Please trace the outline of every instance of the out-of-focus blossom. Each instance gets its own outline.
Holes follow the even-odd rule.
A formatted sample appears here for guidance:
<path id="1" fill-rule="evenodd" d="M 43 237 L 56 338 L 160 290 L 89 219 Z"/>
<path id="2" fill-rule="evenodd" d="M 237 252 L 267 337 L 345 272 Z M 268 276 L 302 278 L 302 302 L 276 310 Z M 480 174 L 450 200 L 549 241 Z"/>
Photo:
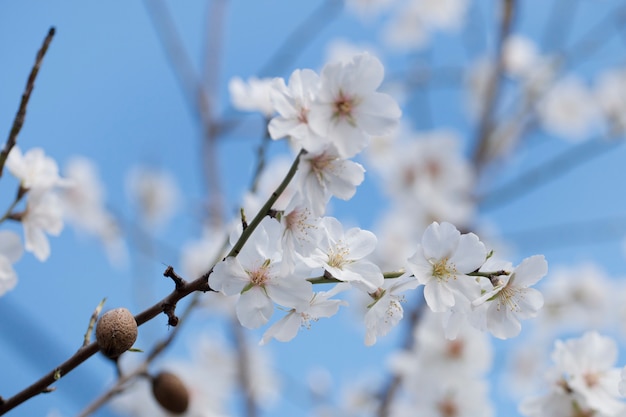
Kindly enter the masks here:
<path id="1" fill-rule="evenodd" d="M 468 4 L 468 0 L 411 0 L 408 5 L 398 9 L 387 27 L 385 37 L 386 41 L 393 46 L 410 49 L 417 49 L 425 47 L 429 42 L 432 32 L 439 31 L 456 31 L 462 26 Z"/>
<path id="2" fill-rule="evenodd" d="M 128 197 L 135 203 L 139 211 L 139 216 L 142 222 L 151 227 L 155 227 L 165 224 L 174 214 L 179 204 L 180 192 L 175 180 L 170 174 L 162 170 L 143 166 L 137 166 L 128 173 L 126 184 Z"/>
<path id="3" fill-rule="evenodd" d="M 58 191 L 63 208 L 64 216 L 68 222 L 80 230 L 99 238 L 103 244 L 111 261 L 118 264 L 123 262 L 127 256 L 124 243 L 116 219 L 105 207 L 105 198 L 104 187 L 100 180 L 96 167 L 89 159 L 81 157 L 75 157 L 67 163 L 64 172 L 69 184 Z"/>
<path id="4" fill-rule="evenodd" d="M 229 82 L 228 87 L 231 98 L 231 102 L 237 110 L 253 112 L 260 112 L 267 118 L 271 117 L 274 112 L 274 106 L 271 100 L 271 92 L 273 88 L 272 84 L 273 80 L 270 78 L 259 79 L 254 76 L 245 81 L 239 77 L 233 77 Z"/>
<path id="5" fill-rule="evenodd" d="M 607 120 L 610 129 L 615 133 L 622 133 L 626 128 L 626 71 L 623 69 L 613 69 L 602 72 L 597 79 L 594 92 L 601 111 L 603 115 Z"/>
<path id="6" fill-rule="evenodd" d="M 63 229 L 63 211 L 59 197 L 53 191 L 38 188 L 34 188 L 28 193 L 27 206 L 21 217 L 21 222 L 24 228 L 25 242 L 25 249 L 34 254 L 37 259 L 44 262 L 50 255 L 50 245 L 46 233 L 57 237 Z"/>
<path id="7" fill-rule="evenodd" d="M 503 53 L 504 65 L 506 71 L 510 74 L 516 77 L 525 77 L 531 73 L 535 68 L 538 60 L 538 54 L 537 47 L 531 39 L 521 35 L 511 35 L 505 40 Z"/>
<path id="8" fill-rule="evenodd" d="M 64 183 L 59 174 L 58 166 L 55 160 L 45 155 L 44 150 L 40 148 L 34 148 L 28 151 L 24 155 L 18 146 L 14 146 L 8 156 L 6 162 L 6 167 L 14 176 L 20 180 L 21 187 L 25 189 L 42 189 L 46 190 Z"/>
<path id="9" fill-rule="evenodd" d="M 17 283 L 17 275 L 12 266 L 21 257 L 23 250 L 22 244 L 18 235 L 11 231 L 5 230 L 0 230 L 0 296 L 14 288 Z"/>
<path id="10" fill-rule="evenodd" d="M 548 132 L 568 140 L 577 141 L 588 139 L 598 120 L 598 108 L 591 90 L 578 78 L 572 76 L 556 83 L 545 95 L 538 108 L 540 118 L 543 125 Z"/>

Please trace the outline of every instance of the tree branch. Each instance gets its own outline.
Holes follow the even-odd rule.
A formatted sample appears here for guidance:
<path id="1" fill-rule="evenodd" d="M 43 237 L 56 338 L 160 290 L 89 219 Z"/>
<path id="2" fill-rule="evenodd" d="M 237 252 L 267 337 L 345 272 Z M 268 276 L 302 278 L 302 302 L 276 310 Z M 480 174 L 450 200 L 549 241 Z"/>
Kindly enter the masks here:
<path id="1" fill-rule="evenodd" d="M 35 62 L 29 75 L 25 89 L 22 95 L 21 101 L 6 143 L 3 149 L 0 153 L 0 178 L 2 175 L 4 166 L 7 158 L 12 148 L 16 145 L 17 137 L 24 123 L 28 103 L 33 90 L 35 81 L 44 57 L 55 34 L 55 28 L 51 27 L 46 36 L 41 47 L 37 53 Z"/>

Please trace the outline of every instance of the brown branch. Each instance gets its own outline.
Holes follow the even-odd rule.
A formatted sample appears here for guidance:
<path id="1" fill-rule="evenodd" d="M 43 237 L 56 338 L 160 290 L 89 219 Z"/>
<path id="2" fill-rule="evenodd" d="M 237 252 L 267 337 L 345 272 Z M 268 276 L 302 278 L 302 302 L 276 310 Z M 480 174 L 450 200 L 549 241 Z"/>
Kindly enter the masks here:
<path id="1" fill-rule="evenodd" d="M 511 31 L 515 6 L 515 0 L 502 0 L 503 7 L 500 28 L 498 35 L 496 47 L 495 67 L 491 73 L 487 83 L 482 111 L 478 126 L 474 152 L 472 158 L 476 169 L 480 169 L 487 160 L 487 153 L 489 149 L 489 143 L 493 127 L 493 114 L 498 101 L 499 94 L 501 87 L 502 76 L 504 69 L 503 50 L 504 42 L 509 35 Z"/>
<path id="2" fill-rule="evenodd" d="M 103 393 L 84 409 L 77 417 L 86 417 L 92 414 L 116 396 L 121 393 L 127 388 L 127 384 L 131 382 L 136 378 L 148 375 L 148 367 L 172 342 L 183 326 L 176 326 L 170 332 L 167 337 L 155 345 L 142 364 L 131 372 L 127 374 L 120 376 L 113 386 Z M 185 323 L 185 320 L 190 314 L 199 301 L 198 293 L 194 293 L 191 301 L 187 306 L 181 318 L 181 323 Z"/>
<path id="3" fill-rule="evenodd" d="M 6 143 L 3 149 L 0 153 L 0 178 L 2 175 L 4 166 L 7 158 L 12 148 L 16 145 L 17 137 L 24 123 L 26 114 L 27 106 L 32 92 L 34 88 L 34 83 L 45 55 L 55 33 L 55 28 L 51 27 L 43 42 L 43 43 L 36 56 L 35 62 L 29 75 L 25 89 L 22 95 L 21 101 Z"/>
<path id="4" fill-rule="evenodd" d="M 94 342 L 86 346 L 80 348 L 74 355 L 30 386 L 13 396 L 0 402 L 0 415 L 4 414 L 33 397 L 50 390 L 50 386 L 60 378 L 64 376 L 98 352 L 98 344 Z M 135 316 L 138 325 L 140 326 L 164 312 L 168 306 L 175 306 L 177 302 L 192 293 L 199 291 L 205 292 L 214 290 L 210 288 L 208 281 L 210 272 L 201 277 L 176 289 L 162 300 Z"/>

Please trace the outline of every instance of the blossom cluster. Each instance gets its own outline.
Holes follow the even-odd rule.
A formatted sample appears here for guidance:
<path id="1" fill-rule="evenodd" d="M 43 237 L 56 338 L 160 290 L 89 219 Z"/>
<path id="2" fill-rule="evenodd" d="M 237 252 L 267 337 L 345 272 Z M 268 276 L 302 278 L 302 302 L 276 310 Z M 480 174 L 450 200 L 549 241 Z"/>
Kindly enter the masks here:
<path id="1" fill-rule="evenodd" d="M 242 99 L 242 86 L 232 87 L 233 103 L 246 102 L 245 110 L 255 109 L 268 115 L 269 101 L 277 115 L 269 121 L 268 132 L 273 139 L 287 138 L 294 149 L 304 151 L 287 198 L 273 208 L 278 212 L 275 218 L 265 218 L 251 236 L 240 253 L 229 256 L 215 266 L 209 284 L 227 296 L 238 296 L 236 311 L 241 325 L 255 329 L 270 322 L 276 304 L 289 313 L 267 330 L 262 343 L 273 337 L 284 341 L 292 339 L 301 325 L 308 327 L 313 319 L 333 316 L 344 302 L 331 297 L 349 287 L 367 293 L 371 299 L 365 318 L 366 344 L 371 345 L 400 321 L 403 315 L 403 293 L 423 285 L 425 300 L 432 311 L 442 313 L 447 337 L 455 338 L 463 324 L 469 323 L 500 338 L 514 337 L 521 331 L 520 320 L 535 316 L 544 303 L 541 294 L 531 287 L 547 273 L 547 262 L 540 256 L 528 258 L 515 268 L 508 263 L 491 259 L 485 246 L 474 233 L 461 234 L 450 222 L 433 222 L 426 230 L 413 255 L 402 261 L 396 272 L 385 275 L 370 259 L 376 248 L 378 238 L 371 232 L 354 227 L 346 231 L 336 218 L 324 215 L 331 196 L 350 199 L 363 179 L 363 167 L 351 159 L 370 144 L 372 137 L 392 134 L 400 116 L 400 109 L 390 96 L 377 91 L 383 79 L 384 70 L 379 60 L 368 53 L 354 55 L 351 61 L 326 64 L 319 75 L 308 69 L 294 71 L 287 84 L 280 78 L 265 81 L 266 94 L 259 94 L 259 79 L 250 84 L 247 100 Z M 334 288 L 326 292 L 314 292 L 312 283 L 338 282 Z M 235 246 L 243 230 L 231 234 L 231 244 Z"/>

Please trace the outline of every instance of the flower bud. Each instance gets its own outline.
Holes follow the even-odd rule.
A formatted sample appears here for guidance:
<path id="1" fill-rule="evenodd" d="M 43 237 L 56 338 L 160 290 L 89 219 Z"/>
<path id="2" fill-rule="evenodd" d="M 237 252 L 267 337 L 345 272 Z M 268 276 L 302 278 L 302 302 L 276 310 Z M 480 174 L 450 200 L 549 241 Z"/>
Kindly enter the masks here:
<path id="1" fill-rule="evenodd" d="M 169 412 L 176 414 L 181 414 L 188 410 L 189 402 L 189 391 L 178 376 L 170 372 L 162 371 L 159 374 L 152 378 L 152 391 L 155 398 L 160 405 Z"/>
<path id="2" fill-rule="evenodd" d="M 96 327 L 96 341 L 101 352 L 106 356 L 112 359 L 115 359 L 132 347 L 136 340 L 138 333 L 137 324 L 133 316 L 127 308 L 118 308 L 104 313 L 100 318 Z"/>

